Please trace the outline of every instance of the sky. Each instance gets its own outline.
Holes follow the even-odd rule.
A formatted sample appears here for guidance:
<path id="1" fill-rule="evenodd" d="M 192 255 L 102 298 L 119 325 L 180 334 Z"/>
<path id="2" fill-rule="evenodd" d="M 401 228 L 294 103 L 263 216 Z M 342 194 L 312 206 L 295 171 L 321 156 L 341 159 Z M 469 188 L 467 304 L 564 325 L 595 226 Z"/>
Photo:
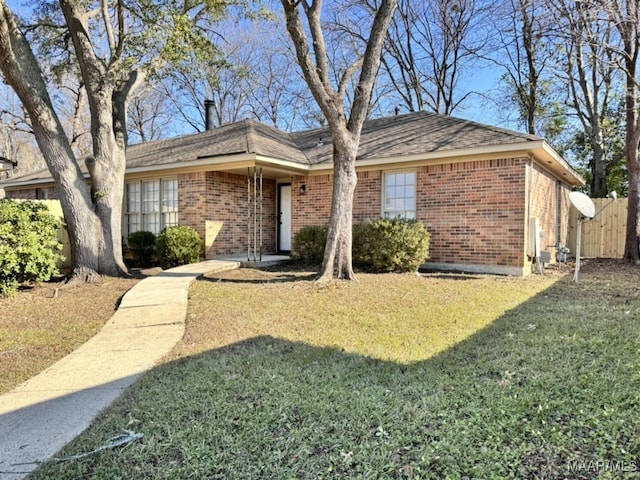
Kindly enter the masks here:
<path id="1" fill-rule="evenodd" d="M 491 125 L 517 130 L 523 130 L 516 122 L 507 120 L 503 112 L 493 103 L 482 97 L 494 98 L 498 95 L 497 91 L 501 73 L 495 68 L 487 68 L 475 70 L 461 78 L 459 86 L 461 92 L 473 91 L 479 93 L 470 96 L 464 103 L 464 108 L 460 107 L 455 110 L 453 116 Z M 30 2 L 26 0 L 4 0 L 14 13 L 19 15 L 28 16 L 32 9 Z"/>

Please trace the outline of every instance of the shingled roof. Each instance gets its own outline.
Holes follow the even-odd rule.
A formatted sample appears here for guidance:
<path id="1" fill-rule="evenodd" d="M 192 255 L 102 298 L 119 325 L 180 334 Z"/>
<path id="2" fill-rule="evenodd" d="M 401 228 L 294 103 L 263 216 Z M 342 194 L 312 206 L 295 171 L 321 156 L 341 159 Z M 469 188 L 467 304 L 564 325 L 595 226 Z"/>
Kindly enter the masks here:
<path id="1" fill-rule="evenodd" d="M 248 153 L 303 164 L 318 164 L 332 161 L 332 143 L 330 131 L 327 127 L 302 132 L 288 133 L 253 120 L 244 120 L 197 134 L 131 146 L 127 153 L 127 167 L 132 168 L 146 166 L 184 163 L 198 159 L 228 156 Z M 357 159 L 398 156 L 482 146 L 513 144 L 529 140 L 542 140 L 538 137 L 451 117 L 424 112 L 408 114 L 366 121 L 363 128 Z"/>
<path id="2" fill-rule="evenodd" d="M 365 121 L 362 132 L 357 156 L 358 160 L 395 157 L 440 151 L 447 151 L 477 147 L 502 146 L 509 144 L 517 144 L 527 141 L 541 141 L 540 137 L 481 124 L 448 116 L 425 112 L 407 114 Z M 332 161 L 332 151 L 331 136 L 328 128 L 293 133 L 297 145 L 306 155 L 313 165 Z"/>
<path id="3" fill-rule="evenodd" d="M 220 162 L 232 162 L 240 155 L 252 154 L 263 159 L 281 161 L 308 167 L 331 163 L 333 153 L 331 134 L 327 127 L 299 132 L 289 133 L 253 120 L 245 120 L 203 132 L 180 137 L 130 146 L 127 151 L 127 170 L 188 166 L 194 162 L 201 165 L 209 160 Z M 357 158 L 360 161 L 406 157 L 411 156 L 453 152 L 480 148 L 502 150 L 511 145 L 520 149 L 529 142 L 538 146 L 544 143 L 540 137 L 438 114 L 423 112 L 418 112 L 366 121 L 363 127 Z M 41 183 L 45 177 L 51 178 L 47 171 L 28 174 L 5 181 L 6 186 L 12 183 Z M 558 167 L 576 178 L 580 178 L 559 155 L 555 154 Z"/>
<path id="4" fill-rule="evenodd" d="M 193 160 L 226 156 L 249 153 L 271 157 L 298 163 L 308 163 L 304 155 L 297 147 L 292 139 L 291 134 L 252 120 L 245 120 L 227 125 L 200 133 L 176 138 L 145 143 L 130 146 L 127 151 L 127 168 L 133 168 L 147 166 L 185 163 Z"/>

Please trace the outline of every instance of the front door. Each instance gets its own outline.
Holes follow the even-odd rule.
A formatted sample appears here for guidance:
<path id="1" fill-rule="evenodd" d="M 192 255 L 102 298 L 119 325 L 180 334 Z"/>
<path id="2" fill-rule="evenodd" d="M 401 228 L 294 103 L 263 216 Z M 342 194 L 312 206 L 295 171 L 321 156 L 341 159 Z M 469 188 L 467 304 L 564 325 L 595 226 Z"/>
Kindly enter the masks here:
<path id="1" fill-rule="evenodd" d="M 292 233 L 291 228 L 291 184 L 279 184 L 278 189 L 278 251 L 287 252 L 291 250 L 292 241 L 291 237 Z"/>

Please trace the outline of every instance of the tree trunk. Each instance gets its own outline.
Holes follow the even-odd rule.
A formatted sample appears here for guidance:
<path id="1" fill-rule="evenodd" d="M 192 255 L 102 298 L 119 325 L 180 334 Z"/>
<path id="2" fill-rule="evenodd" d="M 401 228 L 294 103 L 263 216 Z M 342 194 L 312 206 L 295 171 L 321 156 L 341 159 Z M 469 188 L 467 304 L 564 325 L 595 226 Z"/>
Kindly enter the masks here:
<path id="1" fill-rule="evenodd" d="M 628 199 L 627 222 L 627 228 L 625 242 L 625 251 L 624 258 L 631 263 L 638 265 L 640 264 L 639 242 L 640 234 L 638 217 L 640 209 L 640 160 L 638 157 L 638 144 L 637 140 L 630 145 L 628 145 L 626 153 L 627 159 L 628 181 Z"/>
<path id="2" fill-rule="evenodd" d="M 99 220 L 94 211 L 88 186 L 76 161 L 65 133 L 52 105 L 40 68 L 28 43 L 17 26 L 14 16 L 3 0 L 0 0 L 0 56 L 3 60 L 0 64 L 4 79 L 13 89 L 21 101 L 29 116 L 36 140 L 57 187 L 63 212 L 69 235 L 73 269 L 94 272 L 99 269 L 99 253 L 98 240 L 100 236 Z"/>
<path id="3" fill-rule="evenodd" d="M 100 252 L 100 272 L 112 276 L 121 276 L 127 273 L 127 269 L 123 262 L 121 225 L 122 221 L 122 208 L 124 193 L 124 177 L 126 165 L 125 149 L 123 143 L 116 140 L 113 125 L 113 96 L 110 88 L 103 85 L 102 90 L 90 104 L 92 112 L 92 131 L 94 156 L 86 161 L 91 178 L 92 186 L 92 198 L 96 213 L 100 221 L 102 242 Z"/>
<path id="4" fill-rule="evenodd" d="M 593 157 L 591 169 L 592 176 L 590 188 L 592 197 L 597 198 L 602 198 L 606 196 L 608 192 L 607 180 L 606 161 L 603 147 L 602 146 L 602 136 L 601 132 L 598 132 L 595 138 L 591 138 L 591 144 L 593 152 Z"/>
<path id="5" fill-rule="evenodd" d="M 639 224 L 638 219 L 640 204 L 640 162 L 638 151 L 640 140 L 640 129 L 638 112 L 636 78 L 636 61 L 634 55 L 628 55 L 626 63 L 627 68 L 626 93 L 625 97 L 626 111 L 625 151 L 628 179 L 628 197 L 627 228 L 625 242 L 625 259 L 636 265 L 640 264 L 640 256 L 638 243 L 639 235 Z M 631 42 L 627 39 L 625 43 L 626 52 L 636 51 L 630 47 Z"/>
<path id="6" fill-rule="evenodd" d="M 334 168 L 333 197 L 329 228 L 323 263 L 317 280 L 321 282 L 329 281 L 334 278 L 348 280 L 356 280 L 352 265 L 352 227 L 353 197 L 357 181 L 355 166 L 357 144 L 339 143 L 334 137 Z"/>
<path id="7" fill-rule="evenodd" d="M 0 0 L 0 56 L 3 60 L 0 65 L 4 78 L 17 94 L 29 116 L 37 142 L 56 185 L 69 235 L 72 265 L 71 281 L 91 281 L 101 274 L 120 275 L 126 272 L 122 260 L 120 230 L 124 167 L 124 146 L 117 148 L 112 134 L 94 135 L 94 152 L 99 152 L 99 159 L 93 163 L 92 192 L 89 188 L 54 109 L 38 63 L 28 43 L 19 29 L 11 12 L 4 1 Z M 112 121 L 103 116 L 101 123 L 108 126 L 107 131 L 112 132 Z M 112 154 L 116 160 L 111 166 L 109 159 Z M 92 133 L 95 134 L 93 118 L 92 113 Z M 106 98 L 111 101 L 110 93 Z M 106 112 L 112 111 L 110 106 Z"/>

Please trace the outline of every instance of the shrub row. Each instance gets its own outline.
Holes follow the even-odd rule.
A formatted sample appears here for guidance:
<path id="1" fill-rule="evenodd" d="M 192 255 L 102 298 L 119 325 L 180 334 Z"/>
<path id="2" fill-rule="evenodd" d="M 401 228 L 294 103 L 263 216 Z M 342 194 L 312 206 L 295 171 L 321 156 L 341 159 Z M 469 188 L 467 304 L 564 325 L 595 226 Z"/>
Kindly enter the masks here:
<path id="1" fill-rule="evenodd" d="M 49 209 L 42 203 L 28 201 L 20 202 L 7 199 L 0 199 L 0 294 L 7 296 L 15 293 L 21 283 L 36 281 L 48 281 L 57 271 L 57 265 L 64 257 L 58 253 L 63 249 L 58 237 L 58 231 L 62 224 L 60 220 L 50 213 Z"/>
<path id="2" fill-rule="evenodd" d="M 156 238 L 152 232 L 142 231 L 131 233 L 128 237 L 128 245 L 137 266 L 146 267 L 151 266 L 155 261 L 164 269 L 199 261 L 201 249 L 201 241 L 199 235 L 193 228 L 186 226 L 173 226 L 165 228 Z"/>
<path id="3" fill-rule="evenodd" d="M 423 224 L 415 220 L 409 220 L 397 219 L 382 219 L 354 225 L 353 232 L 352 252 L 354 266 L 366 271 L 377 272 L 415 272 L 429 256 L 430 235 Z M 294 238 L 291 258 L 298 263 L 316 266 L 322 263 L 328 230 L 328 226 L 308 226 L 302 228 Z"/>

